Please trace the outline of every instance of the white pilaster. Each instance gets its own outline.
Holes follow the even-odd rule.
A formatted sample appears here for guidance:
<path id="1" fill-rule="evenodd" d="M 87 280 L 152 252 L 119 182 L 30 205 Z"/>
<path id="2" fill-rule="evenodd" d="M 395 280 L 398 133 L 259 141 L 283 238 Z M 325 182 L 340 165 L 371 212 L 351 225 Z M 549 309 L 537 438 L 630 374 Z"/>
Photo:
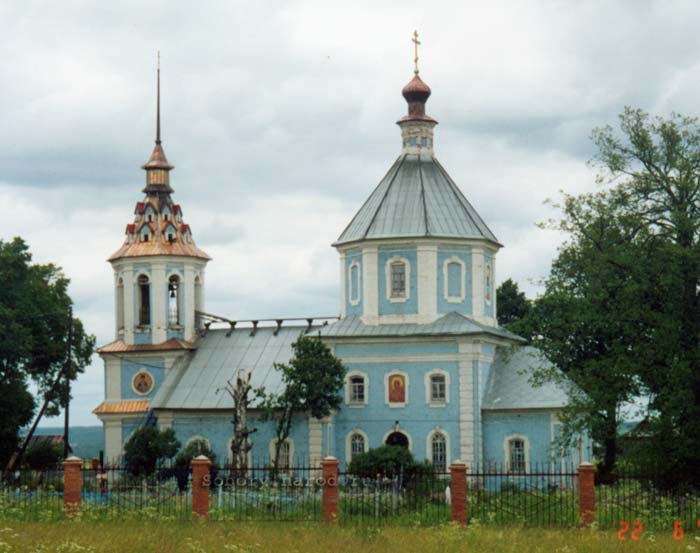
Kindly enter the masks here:
<path id="1" fill-rule="evenodd" d="M 105 449 L 105 460 L 108 462 L 118 459 L 122 453 L 122 424 L 121 420 L 111 420 L 109 421 L 104 421 Z"/>
<path id="2" fill-rule="evenodd" d="M 373 325 L 378 323 L 378 299 L 379 295 L 378 290 L 378 249 L 375 247 L 367 247 L 363 249 L 363 279 L 362 283 L 363 295 L 363 304 L 364 306 L 362 319 L 365 324 Z"/>
<path id="3" fill-rule="evenodd" d="M 309 447 L 309 460 L 310 466 L 317 466 L 323 458 L 322 443 L 323 421 L 312 416 L 309 416 L 308 423 Z"/>
<path id="4" fill-rule="evenodd" d="M 194 266 L 190 264 L 185 264 L 184 271 L 184 307 L 185 305 L 184 320 L 185 325 L 184 336 L 185 340 L 191 341 L 193 339 L 195 332 L 195 316 L 194 312 L 195 298 L 195 286 L 194 282 L 195 276 Z"/>
<path id="5" fill-rule="evenodd" d="M 117 357 L 109 356 L 105 356 L 104 360 L 105 372 L 105 401 L 117 401 L 121 399 L 121 360 Z"/>
<path id="6" fill-rule="evenodd" d="M 484 307 L 485 296 L 484 283 L 484 252 L 482 248 L 472 248 L 472 306 L 474 319 L 485 324 Z"/>
<path id="7" fill-rule="evenodd" d="M 460 456 L 462 460 L 473 464 L 475 461 L 475 450 L 474 446 L 477 436 L 475 431 L 474 404 L 473 362 L 476 357 L 475 347 L 475 343 L 460 343 L 459 346 L 459 406 Z"/>
<path id="8" fill-rule="evenodd" d="M 136 284 L 134 280 L 134 272 L 132 267 L 125 267 L 122 271 L 124 286 L 124 342 L 129 345 L 134 345 L 134 327 L 137 307 L 135 305 L 134 296 L 134 292 Z"/>
<path id="9" fill-rule="evenodd" d="M 340 317 L 343 318 L 346 316 L 346 274 L 345 268 L 346 256 L 345 252 L 341 252 L 340 255 Z"/>
<path id="10" fill-rule="evenodd" d="M 166 306 L 167 288 L 165 265 L 164 263 L 157 263 L 153 262 L 151 268 L 152 279 L 151 290 L 152 307 L 151 314 L 151 328 L 152 344 L 159 344 L 166 341 L 167 331 L 167 310 Z"/>
<path id="11" fill-rule="evenodd" d="M 417 248 L 417 292 L 418 318 L 421 323 L 426 324 L 433 322 L 437 317 L 437 246 L 431 245 L 419 245 Z"/>

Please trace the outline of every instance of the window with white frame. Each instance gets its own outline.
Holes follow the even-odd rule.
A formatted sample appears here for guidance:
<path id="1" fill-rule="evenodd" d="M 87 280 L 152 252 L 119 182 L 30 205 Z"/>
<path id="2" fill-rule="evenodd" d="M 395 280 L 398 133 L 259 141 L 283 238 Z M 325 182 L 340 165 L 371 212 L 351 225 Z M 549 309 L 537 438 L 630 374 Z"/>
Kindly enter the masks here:
<path id="1" fill-rule="evenodd" d="M 445 436 L 441 431 L 437 431 L 432 434 L 430 441 L 431 455 L 432 464 L 436 472 L 446 472 L 447 468 L 447 441 Z"/>
<path id="2" fill-rule="evenodd" d="M 358 455 L 365 453 L 366 449 L 366 442 L 365 437 L 361 434 L 356 432 L 351 435 L 350 442 L 350 459 L 352 460 Z"/>
<path id="3" fill-rule="evenodd" d="M 424 380 L 425 384 L 425 391 L 426 403 L 432 407 L 445 407 L 449 401 L 449 394 L 450 380 L 449 373 L 441 369 L 433 369 L 425 374 Z"/>
<path id="4" fill-rule="evenodd" d="M 391 283 L 390 294 L 390 298 L 406 298 L 406 288 L 407 284 L 406 279 L 407 274 L 405 261 L 395 261 L 390 264 L 390 276 L 391 274 L 390 283 Z"/>
<path id="5" fill-rule="evenodd" d="M 367 375 L 359 372 L 351 372 L 346 379 L 346 403 L 351 406 L 363 406 L 367 404 L 368 394 L 368 390 Z"/>
<path id="6" fill-rule="evenodd" d="M 452 256 L 444 260 L 443 267 L 443 294 L 446 301 L 450 303 L 461 303 L 466 298 L 466 266 L 463 260 L 456 256 Z"/>
<path id="7" fill-rule="evenodd" d="M 440 373 L 435 373 L 430 376 L 430 401 L 433 403 L 446 403 L 446 379 L 444 374 Z"/>
<path id="8" fill-rule="evenodd" d="M 280 446 L 279 454 L 278 467 L 280 469 L 287 470 L 291 465 L 291 450 L 290 443 L 285 440 Z"/>
<path id="9" fill-rule="evenodd" d="M 508 453 L 509 471 L 513 473 L 525 473 L 527 464 L 526 461 L 526 447 L 525 440 L 521 438 L 511 438 L 508 442 Z"/>

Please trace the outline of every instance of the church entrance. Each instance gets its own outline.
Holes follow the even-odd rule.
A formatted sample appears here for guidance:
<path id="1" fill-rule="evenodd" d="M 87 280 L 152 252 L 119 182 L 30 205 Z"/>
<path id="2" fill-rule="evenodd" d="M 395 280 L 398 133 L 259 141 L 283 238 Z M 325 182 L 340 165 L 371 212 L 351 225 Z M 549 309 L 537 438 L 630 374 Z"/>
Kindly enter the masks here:
<path id="1" fill-rule="evenodd" d="M 389 446 L 398 446 L 402 447 L 407 448 L 409 447 L 409 443 L 408 438 L 404 433 L 397 431 L 390 434 L 385 440 L 385 444 Z"/>

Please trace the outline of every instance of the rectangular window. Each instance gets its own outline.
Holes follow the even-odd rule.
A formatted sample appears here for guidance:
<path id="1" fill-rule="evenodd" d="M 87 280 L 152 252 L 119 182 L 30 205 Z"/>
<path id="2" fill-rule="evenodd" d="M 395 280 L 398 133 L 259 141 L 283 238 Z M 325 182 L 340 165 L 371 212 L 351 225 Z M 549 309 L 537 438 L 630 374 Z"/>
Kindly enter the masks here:
<path id="1" fill-rule="evenodd" d="M 365 383 L 363 377 L 356 376 L 350 379 L 350 403 L 365 403 Z"/>
<path id="2" fill-rule="evenodd" d="M 139 322 L 140 325 L 150 325 L 150 287 L 148 283 L 141 283 L 139 286 L 140 297 Z"/>
<path id="3" fill-rule="evenodd" d="M 525 447 L 524 440 L 518 439 L 513 439 L 509 441 L 510 471 L 514 473 L 524 473 L 526 470 Z"/>
<path id="4" fill-rule="evenodd" d="M 391 264 L 391 297 L 396 298 L 402 298 L 406 296 L 406 267 L 404 262 L 396 262 Z"/>
<path id="5" fill-rule="evenodd" d="M 446 402 L 446 384 L 444 375 L 432 375 L 431 378 L 431 401 L 436 402 Z"/>

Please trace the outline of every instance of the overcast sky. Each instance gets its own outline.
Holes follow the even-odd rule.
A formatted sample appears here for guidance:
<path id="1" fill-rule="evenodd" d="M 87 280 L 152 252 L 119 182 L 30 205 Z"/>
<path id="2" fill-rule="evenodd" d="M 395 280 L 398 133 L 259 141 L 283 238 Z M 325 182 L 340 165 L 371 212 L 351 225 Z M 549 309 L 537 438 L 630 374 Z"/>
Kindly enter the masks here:
<path id="1" fill-rule="evenodd" d="M 28 241 L 36 261 L 59 263 L 69 277 L 77 314 L 103 345 L 113 338 L 113 279 L 106 258 L 118 248 L 144 184 L 143 164 L 152 150 L 154 135 L 156 50 L 161 50 L 163 137 L 166 154 L 175 167 L 171 183 L 198 245 L 214 257 L 207 270 L 207 310 L 232 318 L 329 315 L 338 314 L 338 261 L 331 245 L 400 151 L 400 133 L 394 122 L 407 110 L 399 91 L 412 77 L 412 31 L 421 33 L 420 75 L 434 90 L 426 111 L 440 122 L 435 137 L 436 155 L 505 247 L 498 255 L 498 281 L 512 277 L 533 297 L 563 237 L 534 226 L 555 213 L 543 200 L 594 189 L 595 170 L 585 164 L 594 154 L 589 138 L 592 127 L 613 123 L 626 104 L 664 115 L 672 110 L 697 116 L 700 87 L 700 2 L 617 2 L 502 1 L 485 2 L 260 2 L 45 2 L 0 0 L 0 239 L 20 235 Z M 75 384 L 72 424 L 98 424 L 91 411 L 103 398 L 103 369 L 98 357 Z"/>

